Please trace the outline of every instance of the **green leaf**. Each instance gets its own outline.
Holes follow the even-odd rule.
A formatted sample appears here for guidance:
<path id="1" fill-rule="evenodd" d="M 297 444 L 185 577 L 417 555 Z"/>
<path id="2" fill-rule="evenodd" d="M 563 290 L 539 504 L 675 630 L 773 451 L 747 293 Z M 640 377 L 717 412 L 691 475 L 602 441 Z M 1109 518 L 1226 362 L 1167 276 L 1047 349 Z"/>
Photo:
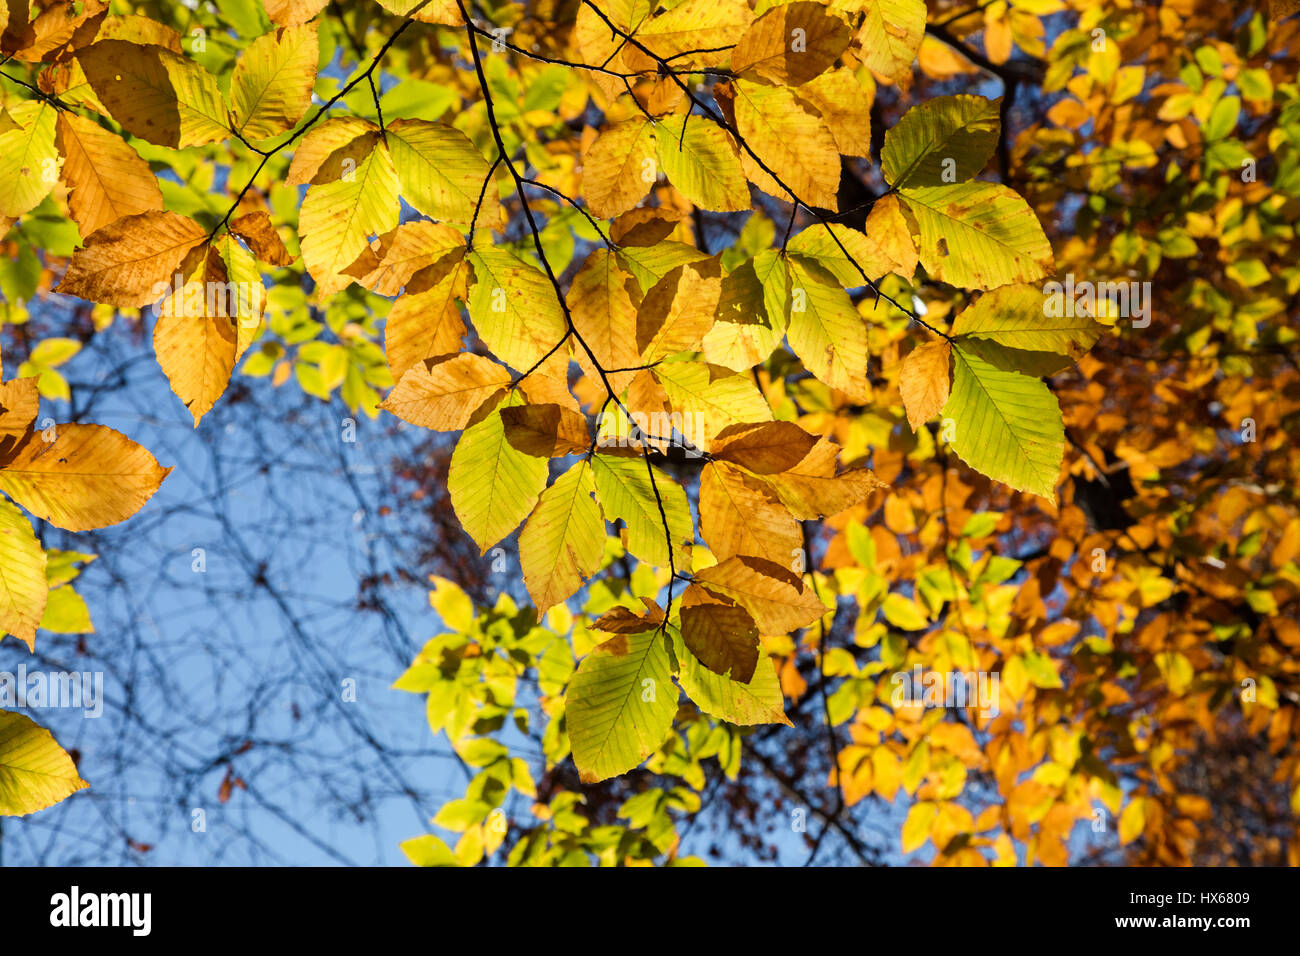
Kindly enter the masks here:
<path id="1" fill-rule="evenodd" d="M 1048 312 L 1065 312 L 1064 308 L 1056 309 L 1046 293 L 1034 286 L 1014 285 L 999 288 L 984 295 L 958 315 L 951 329 L 951 334 L 989 339 L 1010 348 L 1028 351 L 1048 351 L 1076 357 L 1093 345 L 1102 334 L 1103 327 L 1087 315 L 1048 315 Z"/>
<path id="2" fill-rule="evenodd" d="M 475 208 L 489 173 L 489 165 L 465 134 L 450 126 L 418 119 L 398 119 L 388 126 L 387 136 L 404 199 L 419 211 L 435 219 L 459 225 L 468 225 L 473 221 Z M 489 184 L 484 200 L 483 222 L 494 224 L 495 189 Z"/>
<path id="3" fill-rule="evenodd" d="M 454 853 L 441 839 L 431 834 L 421 836 L 404 841 L 399 846 L 412 865 L 423 867 L 456 867 L 460 865 Z"/>
<path id="4" fill-rule="evenodd" d="M 504 423 L 496 408 L 464 431 L 453 453 L 449 469 L 448 488 L 453 507 L 464 529 L 479 546 L 482 554 L 513 531 L 532 509 L 540 494 L 546 488 L 547 460 L 516 450 L 506 438 Z M 522 397 L 513 392 L 499 408 L 524 404 Z"/>
<path id="5" fill-rule="evenodd" d="M 671 183 L 690 201 L 701 208 L 713 211 L 743 211 L 751 208 L 749 192 L 738 155 L 729 135 L 717 125 L 698 116 L 673 116 L 663 120 L 654 132 L 661 167 Z"/>
<path id="6" fill-rule="evenodd" d="M 0 711 L 0 815 L 24 815 L 44 809 L 89 785 L 80 777 L 72 760 L 49 732 L 25 716 L 11 711 Z"/>
<path id="7" fill-rule="evenodd" d="M 592 496 L 597 492 L 591 465 L 586 459 L 578 461 L 545 491 L 519 537 L 519 554 L 525 583 L 536 606 L 539 619 L 551 607 L 570 598 L 600 566 L 604 554 L 605 524 L 599 507 Z"/>
<path id="8" fill-rule="evenodd" d="M 996 148 L 999 131 L 1001 98 L 994 100 L 972 95 L 957 95 L 932 98 L 911 109 L 886 133 L 881 154 L 881 163 L 885 178 L 895 189 L 923 186 L 937 186 L 968 181 L 981 172 Z"/>
<path id="9" fill-rule="evenodd" d="M 1052 249 L 1034 213 L 1024 199 L 1006 186 L 977 181 L 933 187 L 904 188 L 900 193 L 905 206 L 915 218 L 920 236 L 918 251 L 923 265 L 932 278 L 960 287 L 990 289 L 1016 282 L 1030 282 L 1043 278 L 1054 269 Z"/>
<path id="10" fill-rule="evenodd" d="M 866 375 L 868 357 L 866 325 L 849 296 L 831 274 L 814 261 L 791 255 L 789 260 L 790 292 L 789 324 L 785 335 L 792 350 L 802 359 L 806 368 L 821 381 L 857 400 L 864 400 L 870 395 Z"/>
<path id="11" fill-rule="evenodd" d="M 678 655 L 682 663 L 678 676 L 678 681 L 687 695 L 700 710 L 716 718 L 741 726 L 776 723 L 791 725 L 784 712 L 783 697 L 775 667 L 768 653 L 760 648 L 757 662 L 751 682 L 743 683 L 714 673 L 688 653 Z"/>
<path id="12" fill-rule="evenodd" d="M 0 498 L 0 633 L 7 631 L 28 645 L 29 650 L 34 650 L 35 633 L 46 607 L 49 588 L 46 577 L 46 555 L 34 533 L 30 521 L 8 499 Z"/>
<path id="13" fill-rule="evenodd" d="M 677 707 L 677 688 L 673 685 L 665 634 L 657 629 L 633 634 L 621 634 L 601 644 L 582 660 L 570 685 L 566 707 L 566 720 L 574 760 L 583 783 L 593 783 L 632 770 L 661 745 L 671 730 Z"/>
<path id="14" fill-rule="evenodd" d="M 467 257 L 474 270 L 474 280 L 468 292 L 468 308 L 476 331 L 496 357 L 521 373 L 529 370 L 560 342 L 567 330 L 565 318 L 554 288 L 544 273 L 505 250 L 489 245 L 471 251 Z"/>
<path id="15" fill-rule="evenodd" d="M 941 414 L 955 423 L 952 446 L 960 458 L 977 471 L 1017 489 L 1052 498 L 1064 451 L 1063 423 L 1056 399 L 1041 380 L 1021 373 L 1001 370 L 955 341 L 952 350 L 954 378 L 951 394 Z"/>
<path id="16" fill-rule="evenodd" d="M 626 549 L 642 562 L 658 567 L 668 567 L 670 563 L 669 539 L 671 539 L 673 564 L 680 570 L 686 566 L 690 546 L 695 540 L 694 525 L 685 492 L 681 485 L 655 468 L 653 486 L 645 458 L 595 455 L 591 462 L 601 507 L 608 521 L 622 520 L 625 526 L 624 535 Z M 665 535 L 664 517 L 669 525 Z"/>

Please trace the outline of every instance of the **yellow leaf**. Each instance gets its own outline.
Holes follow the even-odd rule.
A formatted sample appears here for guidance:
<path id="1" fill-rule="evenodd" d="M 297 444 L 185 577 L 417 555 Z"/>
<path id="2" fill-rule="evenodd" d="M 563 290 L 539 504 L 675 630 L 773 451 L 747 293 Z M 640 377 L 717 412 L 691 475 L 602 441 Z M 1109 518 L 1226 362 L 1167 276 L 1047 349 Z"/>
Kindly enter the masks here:
<path id="1" fill-rule="evenodd" d="M 304 23 L 311 19 L 323 9 L 329 0 L 263 0 L 266 11 L 271 20 L 281 26 L 296 26 Z"/>
<path id="2" fill-rule="evenodd" d="M 371 236 L 388 232 L 397 225 L 400 208 L 397 177 L 392 158 L 378 133 L 370 132 L 354 140 L 348 149 L 358 149 L 363 155 L 358 161 L 349 156 L 340 163 L 337 179 L 312 186 L 308 191 L 299 216 L 300 242 L 304 263 L 324 296 L 334 294 L 351 283 L 352 277 L 342 273 L 367 247 Z"/>
<path id="3" fill-rule="evenodd" d="M 42 102 L 24 101 L 10 107 L 9 114 L 19 127 L 0 133 L 0 218 L 18 218 L 37 206 L 59 179 L 58 154 L 56 147 L 56 109 Z"/>
<path id="4" fill-rule="evenodd" d="M 713 591 L 729 597 L 748 611 L 754 619 L 761 634 L 782 635 L 815 622 L 829 610 L 799 576 L 788 570 L 786 566 L 758 557 L 738 555 L 731 557 L 712 567 L 699 571 L 694 580 Z"/>
<path id="5" fill-rule="evenodd" d="M 122 138 L 107 131 L 92 121 L 66 110 L 58 116 L 57 145 L 63 158 L 62 177 L 71 190 L 68 201 L 71 213 L 84 238 L 102 227 L 123 217 L 163 208 L 163 197 L 157 181 L 146 162 Z"/>
<path id="6" fill-rule="evenodd" d="M 788 264 L 791 285 L 789 323 L 786 336 L 792 350 L 803 360 L 805 367 L 821 381 L 856 400 L 869 398 L 866 376 L 868 358 L 865 323 L 847 294 L 835 278 L 817 263 L 797 255 L 790 257 Z"/>
<path id="7" fill-rule="evenodd" d="M 372 146 L 372 141 L 362 138 L 368 133 L 378 133 L 378 126 L 360 117 L 349 116 L 327 119 L 312 126 L 299 142 L 292 159 L 285 180 L 287 187 L 308 184 L 317 185 L 335 181 L 343 175 L 343 160 L 351 159 L 353 170 Z"/>
<path id="8" fill-rule="evenodd" d="M 381 296 L 395 297 L 406 287 L 410 291 L 433 286 L 465 252 L 465 240 L 457 230 L 449 226 L 424 220 L 403 223 L 378 238 L 344 272 L 356 277 L 359 284 Z M 415 275 L 446 260 L 447 268 L 425 272 L 415 281 Z"/>
<path id="9" fill-rule="evenodd" d="M 805 110 L 790 89 L 738 80 L 734 83 L 736 127 L 739 134 L 767 170 L 759 166 L 748 153 L 743 154 L 742 163 L 751 181 L 762 190 L 779 198 L 786 198 L 791 190 L 803 203 L 836 211 L 841 169 L 840 155 L 833 137 L 821 118 Z"/>
<path id="10" fill-rule="evenodd" d="M 650 364 L 666 356 L 680 352 L 697 350 L 704 336 L 713 325 L 721 291 L 721 278 L 717 260 L 710 259 L 677 267 L 652 287 L 641 303 L 637 313 L 637 345 L 640 350 L 640 361 L 631 364 Z"/>
<path id="11" fill-rule="evenodd" d="M 81 779 L 71 758 L 58 744 L 50 733 L 25 716 L 11 711 L 0 711 L 0 814 L 21 816 L 44 809 L 87 787 L 87 783 Z"/>
<path id="12" fill-rule="evenodd" d="M 789 567 L 801 559 L 803 539 L 798 523 L 762 478 L 752 475 L 727 462 L 710 462 L 701 472 L 699 502 L 701 535 L 719 560 L 740 554 L 755 556 Z"/>
<path id="13" fill-rule="evenodd" d="M 679 570 L 689 566 L 690 548 L 696 536 L 689 504 L 682 486 L 641 457 L 628 458 L 597 454 L 591 459 L 600 505 L 607 521 L 623 521 L 623 537 L 625 548 L 638 560 L 655 567 L 667 567 L 671 564 Z"/>
<path id="14" fill-rule="evenodd" d="M 234 318 L 239 314 L 238 305 L 230 302 L 226 294 L 228 277 L 225 266 L 216 249 L 209 248 L 193 274 L 187 278 L 185 285 L 161 304 L 153 338 L 155 354 L 174 392 L 184 403 L 194 418 L 195 427 L 226 389 L 236 359 L 237 335 Z"/>
<path id="15" fill-rule="evenodd" d="M 920 801 L 913 804 L 909 811 L 902 828 L 902 853 L 909 853 L 921 847 L 929 839 L 931 828 L 939 810 L 935 803 L 927 801 Z"/>
<path id="16" fill-rule="evenodd" d="M 1127 845 L 1140 837 L 1146 827 L 1146 815 L 1145 808 L 1146 798 L 1135 796 L 1129 802 L 1121 814 L 1119 822 L 1119 840 L 1121 845 Z"/>
<path id="17" fill-rule="evenodd" d="M 581 459 L 561 476 L 544 492 L 520 534 L 519 553 L 525 584 L 536 606 L 539 619 L 549 608 L 568 599 L 599 569 L 604 554 L 605 526 L 600 509 L 594 498 L 596 487 L 589 462 Z"/>
<path id="18" fill-rule="evenodd" d="M 592 353 L 600 367 L 606 370 L 633 368 L 642 364 L 637 346 L 637 312 L 641 297 L 640 289 L 632 276 L 621 268 L 615 256 L 602 247 L 593 251 L 572 281 L 566 299 L 576 332 Z M 585 351 L 580 347 L 575 352 L 587 375 L 595 375 Z M 630 373 L 610 376 L 618 388 Z"/>
<path id="19" fill-rule="evenodd" d="M 863 502 L 875 491 L 887 486 L 866 468 L 856 468 L 837 474 L 838 447 L 827 439 L 821 438 L 804 459 L 791 469 L 768 476 L 768 482 L 791 513 L 801 520 L 810 520 L 838 513 Z"/>
<path id="20" fill-rule="evenodd" d="M 502 248 L 488 245 L 473 250 L 467 257 L 474 269 L 474 280 L 469 289 L 469 313 L 479 336 L 496 357 L 521 373 L 528 371 L 560 344 L 567 332 L 565 317 L 554 286 L 543 272 Z"/>
<path id="21" fill-rule="evenodd" d="M 932 278 L 965 288 L 990 289 L 1016 282 L 1034 282 L 1054 270 L 1052 249 L 1032 209 L 1023 198 L 1004 185 L 976 181 L 935 187 L 905 188 L 901 194 L 905 206 L 915 215 L 920 235 L 919 249 L 921 262 Z"/>
<path id="22" fill-rule="evenodd" d="M 623 61 L 632 72 L 655 70 L 657 65 L 655 57 L 662 59 L 673 57 L 673 67 L 716 64 L 725 53 L 709 52 L 723 50 L 736 44 L 753 20 L 753 14 L 745 0 L 687 0 L 671 9 L 639 25 L 635 32 L 635 40 L 651 52 L 649 56 L 631 44 L 623 48 Z"/>
<path id="23" fill-rule="evenodd" d="M 749 376 L 736 374 L 727 369 L 696 361 L 665 362 L 654 369 L 654 376 L 661 384 L 673 407 L 682 417 L 680 432 L 699 449 L 707 451 L 712 437 L 729 425 L 769 421 L 773 418 L 770 407 Z"/>
<path id="24" fill-rule="evenodd" d="M 38 376 L 11 380 L 0 385 L 0 451 L 26 435 L 38 412 L 39 407 Z"/>
<path id="25" fill-rule="evenodd" d="M 417 362 L 404 373 L 394 389 L 380 406 L 412 424 L 440 431 L 454 431 L 463 429 L 469 424 L 479 406 L 511 384 L 511 375 L 508 369 L 486 357 L 466 352 L 440 361 Z"/>
<path id="26" fill-rule="evenodd" d="M 610 128 L 598 136 L 583 156 L 582 175 L 583 194 L 592 213 L 601 218 L 613 218 L 634 207 L 646 194 L 658 176 L 655 166 L 655 140 L 651 124 L 637 117 Z"/>
<path id="27" fill-rule="evenodd" d="M 808 82 L 829 68 L 848 46 L 852 35 L 846 23 L 821 3 L 795 2 L 769 9 L 749 28 L 736 44 L 731 57 L 731 69 L 738 74 L 752 73 L 775 84 L 795 86 Z"/>
<path id="28" fill-rule="evenodd" d="M 751 208 L 749 193 L 738 154 L 729 134 L 709 120 L 696 116 L 671 116 L 664 119 L 654 132 L 660 165 L 673 186 L 695 205 L 710 211 L 745 211 Z"/>
<path id="29" fill-rule="evenodd" d="M 425 273 L 431 286 L 418 292 L 408 291 L 399 298 L 388 313 L 384 335 L 385 352 L 394 379 L 399 381 L 406 371 L 424 359 L 459 352 L 466 329 L 456 300 L 465 298 L 469 264 L 464 258 L 459 257 L 452 261 L 445 260 Z"/>
<path id="30" fill-rule="evenodd" d="M 871 154 L 870 110 L 874 96 L 874 83 L 865 88 L 853 71 L 847 68 L 839 68 L 823 73 L 796 90 L 797 97 L 815 108 L 834 138 L 837 149 L 842 155 L 869 158 Z"/>
<path id="31" fill-rule="evenodd" d="M 171 469 L 161 467 L 149 451 L 112 429 L 100 425 L 66 424 L 57 426 L 54 441 L 45 441 L 44 432 L 31 434 L 0 467 L 0 488 L 30 513 L 66 530 L 81 531 L 105 527 L 129 518 L 149 500 Z"/>
<path id="32" fill-rule="evenodd" d="M 518 451 L 506 440 L 502 417 L 493 409 L 464 431 L 452 455 L 448 480 L 448 489 L 453 507 L 464 529 L 479 546 L 482 553 L 511 533 L 532 510 L 547 481 L 547 460 Z M 513 392 L 506 400 L 506 406 L 522 403 L 522 397 Z"/>
<path id="33" fill-rule="evenodd" d="M 463 132 L 449 125 L 416 119 L 397 119 L 388 126 L 387 135 L 403 196 L 410 205 L 434 219 L 458 225 L 470 225 L 480 198 L 484 196 L 479 220 L 490 224 L 496 222 L 497 195 L 494 185 L 487 182 L 490 165 Z"/>
<path id="34" fill-rule="evenodd" d="M 25 642 L 32 652 L 35 648 L 35 634 L 45 610 L 49 588 L 46 576 L 46 555 L 27 518 L 8 500 L 0 499 L 0 632 L 6 631 Z"/>
<path id="35" fill-rule="evenodd" d="M 255 141 L 275 136 L 292 128 L 301 120 L 310 105 L 317 72 L 319 49 L 316 23 L 301 26 L 281 27 L 256 39 L 244 50 L 235 66 L 231 80 L 232 118 L 235 130 L 246 139 Z"/>
<path id="36" fill-rule="evenodd" d="M 858 35 L 866 63 L 876 72 L 888 78 L 905 90 L 911 85 L 912 65 L 925 34 L 927 10 L 924 0 L 835 0 L 834 9 L 865 13 L 864 19 Z"/>

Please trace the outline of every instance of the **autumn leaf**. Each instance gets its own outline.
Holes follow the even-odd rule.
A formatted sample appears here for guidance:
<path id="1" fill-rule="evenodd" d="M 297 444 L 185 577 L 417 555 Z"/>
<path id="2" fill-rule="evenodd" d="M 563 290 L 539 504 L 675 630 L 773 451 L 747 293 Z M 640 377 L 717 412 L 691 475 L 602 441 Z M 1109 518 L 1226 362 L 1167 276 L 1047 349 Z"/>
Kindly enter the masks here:
<path id="1" fill-rule="evenodd" d="M 319 49 L 316 24 L 282 27 L 257 39 L 246 48 L 235 66 L 231 81 L 231 115 L 234 131 L 250 141 L 266 139 L 290 129 L 300 121 L 310 105 L 317 72 Z"/>
<path id="2" fill-rule="evenodd" d="M 163 209 L 163 195 L 147 163 L 123 140 L 91 121 L 70 112 L 61 112 L 58 117 L 56 142 L 63 161 L 61 176 L 70 187 L 69 208 L 83 236 L 90 236 L 99 229 L 124 217 Z"/>
<path id="3" fill-rule="evenodd" d="M 952 347 L 953 385 L 941 415 L 954 421 L 952 447 L 959 457 L 974 468 L 1018 490 L 1028 491 L 1052 499 L 1064 450 L 1062 421 L 1056 400 L 1041 380 L 1013 371 L 1001 370 L 957 343 Z"/>
<path id="4" fill-rule="evenodd" d="M 758 660 L 758 631 L 749 613 L 729 599 L 717 597 L 701 587 L 691 584 L 683 595 L 681 606 L 681 637 L 689 652 L 710 671 L 743 684 L 749 683 L 754 675 Z"/>
<path id="5" fill-rule="evenodd" d="M 512 383 L 509 370 L 488 358 L 471 353 L 461 353 L 439 359 L 418 362 L 408 369 L 381 406 L 404 420 L 416 425 L 441 431 L 457 431 L 467 427 L 481 406 L 491 398 L 503 392 Z"/>
<path id="6" fill-rule="evenodd" d="M 667 737 L 678 705 L 663 631 L 657 630 L 637 633 L 620 634 L 599 645 L 582 660 L 570 684 L 566 707 L 566 721 L 575 763 L 582 781 L 590 784 L 627 771 L 641 763 Z"/>
<path id="7" fill-rule="evenodd" d="M 8 632 L 27 644 L 29 650 L 35 651 L 35 634 L 45 610 L 49 588 L 46 578 L 46 555 L 27 518 L 9 501 L 0 499 L 0 630 Z"/>
<path id="8" fill-rule="evenodd" d="M 515 449 L 506 438 L 504 421 L 494 409 L 463 431 L 451 459 L 448 481 L 448 488 L 453 508 L 465 530 L 484 553 L 516 528 L 532 510 L 547 482 L 547 460 Z M 516 393 L 505 399 L 505 408 L 523 400 Z"/>
<path id="9" fill-rule="evenodd" d="M 188 254 L 206 239 L 205 230 L 192 220 L 172 212 L 150 211 L 118 219 L 89 236 L 83 248 L 75 253 L 58 287 L 58 292 L 121 307 L 139 307 L 158 302 L 173 288 L 173 277 Z"/>
<path id="10" fill-rule="evenodd" d="M 173 391 L 186 405 L 194 419 L 195 428 L 225 391 L 236 360 L 238 308 L 237 290 L 233 299 L 228 293 L 229 276 L 224 262 L 215 248 L 209 247 L 183 286 L 160 304 L 153 338 L 155 353 Z"/>
<path id="11" fill-rule="evenodd" d="M 599 567 L 604 550 L 605 528 L 599 507 L 594 499 L 596 489 L 590 463 L 584 459 L 575 464 L 542 493 L 537 505 L 520 534 L 519 545 L 520 560 L 526 586 L 536 606 L 539 618 L 551 607 L 571 597 Z"/>
<path id="12" fill-rule="evenodd" d="M 749 209 L 750 203 L 745 177 L 735 145 L 723 129 L 700 117 L 668 117 L 656 127 L 653 134 L 660 166 L 670 182 L 689 200 L 703 209 L 721 211 Z"/>
<path id="13" fill-rule="evenodd" d="M 731 62 L 732 70 L 740 74 L 751 73 L 773 83 L 795 86 L 807 83 L 829 68 L 850 43 L 852 35 L 847 25 L 819 2 L 795 2 L 768 10 L 738 40 L 732 53 Z M 795 35 L 801 38 L 800 49 L 792 49 L 792 39 Z"/>
<path id="14" fill-rule="evenodd" d="M 918 222 L 920 261 L 931 277 L 963 288 L 985 289 L 1043 278 L 1053 270 L 1052 250 L 1038 221 L 1025 201 L 1005 186 L 982 182 L 970 182 L 944 186 L 907 188 L 901 191 L 902 202 Z"/>
<path id="15" fill-rule="evenodd" d="M 0 464 L 0 489 L 32 514 L 68 531 L 84 531 L 120 523 L 140 509 L 152 496 L 171 469 L 160 467 L 152 454 L 118 432 L 100 425 L 68 424 L 56 426 L 53 440 L 48 440 L 40 433 L 33 433 Z"/>
<path id="16" fill-rule="evenodd" d="M 898 386 L 907 413 L 909 425 L 917 432 L 943 408 L 948 399 L 950 384 L 950 346 L 946 340 L 937 340 L 918 347 L 903 360 L 899 373 Z"/>
<path id="17" fill-rule="evenodd" d="M 0 711 L 0 816 L 22 816 L 44 809 L 89 786 L 81 778 L 71 758 L 58 744 L 50 733 L 25 716 L 11 711 Z"/>
<path id="18" fill-rule="evenodd" d="M 784 634 L 816 622 L 828 609 L 798 576 L 780 564 L 756 556 L 736 555 L 696 574 L 695 580 L 712 591 L 729 597 L 750 613 L 762 634 Z"/>
<path id="19" fill-rule="evenodd" d="M 894 189 L 964 182 L 978 175 L 994 152 L 1001 127 L 1000 112 L 1001 99 L 989 100 L 981 96 L 960 95 L 933 98 L 906 113 L 886 134 L 881 156 L 882 171 Z"/>

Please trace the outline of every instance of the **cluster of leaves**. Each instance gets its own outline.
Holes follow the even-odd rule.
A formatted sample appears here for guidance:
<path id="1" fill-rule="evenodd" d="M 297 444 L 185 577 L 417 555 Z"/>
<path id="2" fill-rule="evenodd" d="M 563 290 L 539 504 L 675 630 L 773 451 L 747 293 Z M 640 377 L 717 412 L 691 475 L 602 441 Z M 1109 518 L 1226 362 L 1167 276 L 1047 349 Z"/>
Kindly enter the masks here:
<path id="1" fill-rule="evenodd" d="M 397 685 L 428 696 L 429 721 L 479 773 L 434 823 L 463 835 L 453 851 L 431 834 L 407 845 L 417 861 L 475 863 L 505 843 L 511 792 L 530 800 L 536 822 L 515 834 L 512 863 L 676 861 L 676 818 L 695 815 L 711 764 L 735 781 L 755 726 L 785 727 L 816 684 L 829 734 L 827 828 L 867 797 L 910 799 L 902 850 L 932 842 L 944 863 L 1064 862 L 1069 831 L 1101 804 L 1120 816 L 1120 838 L 1163 863 L 1186 859 L 1207 804 L 1174 782 L 1187 750 L 1229 724 L 1268 734 L 1278 777 L 1300 795 L 1300 756 L 1290 753 L 1296 577 L 1300 516 L 1290 498 L 1297 465 L 1284 437 L 1294 401 L 1287 320 L 1300 280 L 1292 261 L 1297 180 L 1294 27 L 1242 12 L 1230 37 L 1187 48 L 1182 36 L 1222 34 L 1221 11 L 1195 0 L 1153 9 L 1086 0 L 1015 0 L 928 13 L 923 0 L 588 0 L 554 3 L 279 0 L 192 11 L 156 4 L 10 2 L 0 46 L 8 68 L 0 131 L 0 198 L 19 267 L 3 276 L 11 323 L 28 321 L 20 301 L 51 289 L 92 302 L 99 327 L 153 305 L 156 359 L 197 426 L 241 369 L 439 432 L 458 432 L 447 488 L 459 523 L 485 556 L 513 535 L 531 610 L 506 597 L 480 607 L 447 581 L 433 595 L 444 626 Z M 1153 282 L 1161 329 L 1148 337 L 1096 306 L 1047 317 L 1043 282 L 1062 274 Z M 915 668 L 999 675 L 1002 712 L 893 702 L 891 678 Z M 3 465 L 0 487 L 37 516 L 76 531 L 88 515 Z M 583 812 L 583 788 L 644 766 L 651 785 L 620 803 L 616 825 Z M 10 552 L 31 641 L 40 545 Z M 36 378 L 14 435 L 33 461 L 69 465 L 34 433 Z M 149 457 L 118 502 L 107 524 L 138 509 L 164 474 Z M 58 400 L 57 361 L 35 348 L 27 360 L 46 397 Z M 96 462 L 144 457 L 65 433 Z M 1266 440 L 1223 444 L 1218 432 L 1247 417 Z M 537 733 L 544 778 L 510 746 Z M 959 92 L 985 80 L 1002 85 L 1000 98 Z M 1211 393 L 1215 409 L 1188 414 L 1187 398 Z M 1241 171 L 1267 155 L 1271 181 Z M 1037 120 L 1008 129 L 1017 103 Z"/>

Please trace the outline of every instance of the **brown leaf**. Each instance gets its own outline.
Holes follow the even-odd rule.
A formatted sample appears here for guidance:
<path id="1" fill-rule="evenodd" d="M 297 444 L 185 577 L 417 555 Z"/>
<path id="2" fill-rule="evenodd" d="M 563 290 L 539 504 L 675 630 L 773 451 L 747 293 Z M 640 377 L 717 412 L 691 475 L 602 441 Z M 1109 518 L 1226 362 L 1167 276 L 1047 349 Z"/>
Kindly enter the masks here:
<path id="1" fill-rule="evenodd" d="M 251 250 L 258 259 L 270 265 L 278 267 L 288 266 L 294 262 L 296 257 L 290 254 L 273 225 L 269 214 L 263 210 L 255 210 L 233 219 L 230 223 L 230 230 L 245 240 Z"/>
<path id="2" fill-rule="evenodd" d="M 565 455 L 586 453 L 590 445 L 591 438 L 585 417 L 576 412 L 556 404 L 531 404 L 501 409 L 501 415 L 504 422 L 506 440 L 519 451 L 539 457 L 560 457 Z"/>
<path id="3" fill-rule="evenodd" d="M 777 421 L 764 423 L 731 425 L 721 431 L 711 442 L 711 452 L 716 459 L 732 462 L 758 474 L 773 474 L 792 468 L 805 458 L 817 442 L 817 438 L 790 422 Z"/>
<path id="4" fill-rule="evenodd" d="M 102 228 L 87 238 L 84 248 L 75 252 L 57 292 L 124 308 L 138 308 L 158 301 L 170 291 L 173 276 L 187 255 L 205 239 L 206 232 L 193 220 L 172 212 L 150 211 L 122 218 Z"/>
<path id="5" fill-rule="evenodd" d="M 746 610 L 727 598 L 721 598 L 692 583 L 683 595 L 681 609 L 681 630 L 683 641 L 694 656 L 709 670 L 742 683 L 748 683 L 753 677 L 758 658 L 758 631 L 753 618 Z"/>
<path id="6" fill-rule="evenodd" d="M 695 575 L 695 581 L 712 591 L 727 596 L 746 609 L 754 619 L 761 633 L 775 635 L 784 634 L 813 623 L 829 610 L 801 578 L 781 565 L 758 557 L 739 555 L 730 558 L 713 567 L 702 570 Z"/>

